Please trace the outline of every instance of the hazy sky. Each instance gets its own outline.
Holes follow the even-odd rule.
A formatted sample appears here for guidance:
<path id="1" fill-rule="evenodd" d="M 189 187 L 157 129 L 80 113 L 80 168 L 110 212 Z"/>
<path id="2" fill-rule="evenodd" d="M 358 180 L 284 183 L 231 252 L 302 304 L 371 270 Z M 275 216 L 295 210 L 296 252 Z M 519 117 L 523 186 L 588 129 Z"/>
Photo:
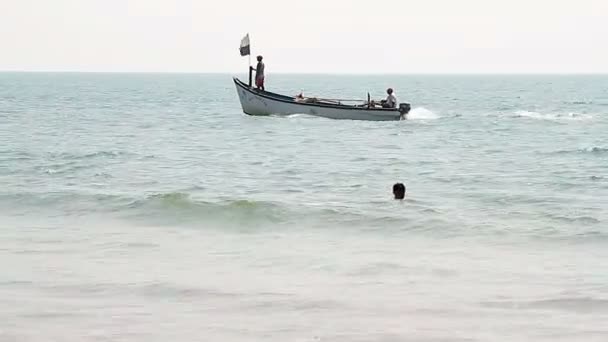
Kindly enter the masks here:
<path id="1" fill-rule="evenodd" d="M 608 0 L 329 0 L 263 0 L 257 1 L 227 0 L 0 0 L 0 70 L 214 72 L 236 72 L 245 70 L 248 60 L 238 54 L 240 39 L 249 31 L 251 37 L 252 53 L 265 55 L 268 72 L 371 73 L 547 73 L 608 72 Z"/>

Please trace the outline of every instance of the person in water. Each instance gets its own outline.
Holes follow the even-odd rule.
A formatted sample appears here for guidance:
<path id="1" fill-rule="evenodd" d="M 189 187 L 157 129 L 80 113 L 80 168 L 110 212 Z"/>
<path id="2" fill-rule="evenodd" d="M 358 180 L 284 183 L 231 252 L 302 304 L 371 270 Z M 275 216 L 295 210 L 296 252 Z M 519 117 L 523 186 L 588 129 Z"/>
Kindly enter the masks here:
<path id="1" fill-rule="evenodd" d="M 396 108 L 397 106 L 397 100 L 394 94 L 394 92 L 392 88 L 388 88 L 387 90 L 387 94 L 388 94 L 387 98 L 381 102 L 382 107 L 385 108 Z"/>
<path id="2" fill-rule="evenodd" d="M 263 91 L 265 90 L 264 83 L 264 77 L 265 79 L 264 72 L 265 66 L 263 62 L 263 58 L 261 55 L 256 57 L 258 62 L 256 67 L 254 70 L 256 71 L 255 78 L 255 84 L 257 88 L 257 89 L 261 89 Z"/>
<path id="3" fill-rule="evenodd" d="M 400 183 L 395 183 L 393 186 L 393 191 L 394 199 L 399 200 L 403 200 L 405 196 L 406 190 L 406 188 L 404 184 Z"/>

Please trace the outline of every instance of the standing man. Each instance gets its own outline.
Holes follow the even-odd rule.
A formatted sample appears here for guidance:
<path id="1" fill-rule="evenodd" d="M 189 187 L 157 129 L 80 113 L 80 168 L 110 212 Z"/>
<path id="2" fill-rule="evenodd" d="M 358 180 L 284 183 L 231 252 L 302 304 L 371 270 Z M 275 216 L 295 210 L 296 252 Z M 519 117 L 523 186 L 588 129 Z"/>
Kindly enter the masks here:
<path id="1" fill-rule="evenodd" d="M 256 57 L 258 62 L 256 67 L 254 70 L 256 71 L 255 80 L 255 84 L 257 88 L 257 89 L 261 89 L 263 91 L 265 90 L 264 83 L 264 72 L 265 66 L 263 62 L 262 63 L 263 58 L 261 55 Z"/>

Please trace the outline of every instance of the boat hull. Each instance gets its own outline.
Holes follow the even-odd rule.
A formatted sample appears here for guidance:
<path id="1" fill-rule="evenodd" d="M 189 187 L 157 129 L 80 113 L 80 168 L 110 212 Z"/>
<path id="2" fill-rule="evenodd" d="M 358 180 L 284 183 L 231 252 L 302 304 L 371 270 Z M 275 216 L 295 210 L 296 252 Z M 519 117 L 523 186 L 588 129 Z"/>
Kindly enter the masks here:
<path id="1" fill-rule="evenodd" d="M 235 78 L 234 81 L 241 105 L 244 113 L 250 115 L 281 115 L 304 114 L 332 119 L 345 120 L 389 121 L 395 121 L 404 119 L 398 109 L 383 109 L 381 108 L 369 109 L 365 107 L 359 108 L 358 107 L 335 104 L 301 103 L 294 100 L 294 98 L 254 89 Z"/>

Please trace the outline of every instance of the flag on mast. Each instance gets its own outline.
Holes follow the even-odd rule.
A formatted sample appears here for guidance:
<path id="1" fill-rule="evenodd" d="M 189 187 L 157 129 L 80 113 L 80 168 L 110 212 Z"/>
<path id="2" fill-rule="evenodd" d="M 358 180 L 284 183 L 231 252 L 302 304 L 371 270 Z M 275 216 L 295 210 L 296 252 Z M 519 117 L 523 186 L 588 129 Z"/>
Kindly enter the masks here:
<path id="1" fill-rule="evenodd" d="M 245 56 L 250 55 L 250 47 L 249 34 L 247 34 L 241 41 L 240 48 L 240 52 L 241 56 Z"/>

